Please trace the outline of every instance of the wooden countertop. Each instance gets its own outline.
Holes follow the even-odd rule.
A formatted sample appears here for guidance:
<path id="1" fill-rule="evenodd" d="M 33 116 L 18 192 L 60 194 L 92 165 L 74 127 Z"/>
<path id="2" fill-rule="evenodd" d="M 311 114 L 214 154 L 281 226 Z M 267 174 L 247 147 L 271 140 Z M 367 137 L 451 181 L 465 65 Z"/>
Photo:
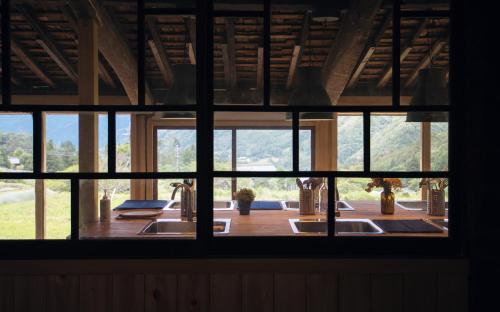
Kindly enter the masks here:
<path id="1" fill-rule="evenodd" d="M 325 218 L 325 215 L 300 216 L 298 210 L 252 210 L 248 216 L 240 216 L 238 210 L 225 211 L 217 209 L 214 213 L 214 218 L 222 218 L 231 219 L 230 229 L 230 233 L 226 234 L 217 234 L 217 236 L 288 236 L 305 235 L 303 234 L 294 234 L 290 226 L 288 219 L 295 218 L 303 220 L 321 218 Z M 100 238 L 111 239 L 131 239 L 184 239 L 195 238 L 194 235 L 137 235 L 151 220 L 145 219 L 134 220 L 116 219 L 118 212 L 114 211 L 112 221 L 107 223 L 101 222 L 92 223 L 80 228 L 80 237 L 83 239 L 96 239 Z M 395 205 L 395 215 L 384 215 L 380 213 L 380 205 L 378 201 L 347 201 L 356 211 L 340 211 L 340 218 L 353 218 L 377 220 L 378 219 L 388 220 L 409 219 L 442 219 L 443 217 L 431 216 L 422 211 L 417 211 L 405 210 Z M 448 233 L 446 230 L 442 233 L 389 233 L 379 234 L 375 236 L 414 236 L 437 237 L 446 237 Z M 180 210 L 165 210 L 159 218 L 180 218 Z"/>

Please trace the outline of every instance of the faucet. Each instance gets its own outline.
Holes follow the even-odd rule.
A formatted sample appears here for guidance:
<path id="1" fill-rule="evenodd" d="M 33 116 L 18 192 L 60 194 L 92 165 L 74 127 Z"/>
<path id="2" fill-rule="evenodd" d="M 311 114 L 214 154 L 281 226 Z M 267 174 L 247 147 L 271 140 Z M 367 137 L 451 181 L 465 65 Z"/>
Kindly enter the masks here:
<path id="1" fill-rule="evenodd" d="M 175 183 L 171 183 L 171 185 L 174 189 L 172 194 L 171 199 L 174 200 L 177 190 L 181 188 L 181 199 L 180 203 L 181 217 L 182 220 L 186 220 L 192 222 L 196 216 L 195 205 L 195 191 L 192 186 L 187 183 L 181 183 L 177 182 Z"/>
<path id="2" fill-rule="evenodd" d="M 328 191 L 327 187 L 325 183 L 322 183 L 320 187 L 319 194 L 320 199 L 319 206 L 319 212 L 320 214 L 324 212 L 326 213 L 328 205 Z M 337 201 L 339 197 L 338 190 L 336 187 L 335 190 L 334 211 L 335 217 L 340 217 L 340 212 L 338 209 Z"/>

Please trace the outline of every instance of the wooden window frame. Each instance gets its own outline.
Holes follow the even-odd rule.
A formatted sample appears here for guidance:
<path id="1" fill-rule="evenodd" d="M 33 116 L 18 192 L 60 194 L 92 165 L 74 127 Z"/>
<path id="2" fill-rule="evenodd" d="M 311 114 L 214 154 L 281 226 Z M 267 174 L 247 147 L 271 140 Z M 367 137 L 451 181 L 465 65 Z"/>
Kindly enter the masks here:
<path id="1" fill-rule="evenodd" d="M 464 247 L 463 238 L 464 230 L 463 219 L 464 203 L 458 200 L 460 192 L 465 190 L 454 169 L 461 160 L 459 156 L 449 157 L 449 172 L 422 171 L 416 172 L 377 172 L 370 170 L 370 116 L 371 112 L 390 113 L 404 113 L 410 111 L 446 111 L 450 113 L 449 144 L 449 155 L 454 155 L 457 127 L 453 121 L 460 112 L 456 95 L 460 93 L 453 81 L 461 74 L 460 60 L 464 58 L 455 47 L 461 35 L 457 32 L 456 16 L 462 14 L 456 1 L 451 1 L 451 11 L 401 11 L 401 0 L 393 0 L 393 55 L 400 55 L 400 18 L 405 17 L 420 17 L 429 16 L 450 18 L 451 29 L 450 54 L 450 85 L 451 105 L 446 107 L 409 107 L 400 105 L 400 64 L 398 58 L 393 58 L 392 106 L 371 105 L 358 105 L 322 107 L 300 106 L 271 106 L 270 99 L 271 0 L 263 0 L 264 11 L 214 11 L 212 1 L 197 0 L 197 8 L 179 9 L 159 9 L 145 8 L 145 0 L 138 0 L 138 105 L 41 105 L 27 103 L 13 105 L 11 101 L 10 16 L 10 1 L 2 1 L 2 102 L 0 112 L 29 112 L 33 113 L 34 169 L 32 173 L 0 173 L 0 179 L 71 179 L 71 239 L 54 241 L 32 240 L 24 241 L 16 240 L 0 241 L 0 246 L 9 253 L 0 253 L 0 258 L 76 258 L 87 257 L 110 258 L 137 257 L 208 257 L 233 256 L 297 257 L 337 256 L 363 257 L 369 255 L 431 256 L 436 257 L 462 255 Z M 450 217 L 449 237 L 443 238 L 409 237 L 334 237 L 335 218 L 332 204 L 328 209 L 328 237 L 214 237 L 212 230 L 213 222 L 213 209 L 200 209 L 198 213 L 197 236 L 196 240 L 107 240 L 83 241 L 79 239 L 79 182 L 85 179 L 141 179 L 196 178 L 198 183 L 198 205 L 209 206 L 213 199 L 213 179 L 219 177 L 294 177 L 299 176 L 328 177 L 329 202 L 333 203 L 334 181 L 336 177 L 403 177 L 407 178 L 446 177 L 450 179 L 450 197 L 454 204 Z M 146 169 L 142 172 L 118 173 L 115 167 L 116 153 L 116 114 L 130 112 L 152 113 L 164 111 L 195 111 L 197 116 L 195 128 L 204 130 L 197 132 L 197 171 L 193 173 L 152 172 Z M 213 146 L 214 114 L 219 111 L 243 112 L 288 112 L 292 114 L 293 147 L 293 170 L 285 172 L 219 172 L 213 170 Z M 196 15 L 197 43 L 196 47 L 197 65 L 197 103 L 190 105 L 146 105 L 145 70 L 145 18 L 149 15 Z M 213 19 L 217 16 L 247 16 L 262 17 L 264 22 L 264 42 L 263 105 L 214 105 L 213 78 Z M 58 111 L 108 113 L 108 173 L 47 173 L 43 171 L 43 130 L 42 113 Z M 299 117 L 301 112 L 350 112 L 363 114 L 364 136 L 364 171 L 352 172 L 332 170 L 322 171 L 300 171 L 298 158 L 299 152 Z"/>

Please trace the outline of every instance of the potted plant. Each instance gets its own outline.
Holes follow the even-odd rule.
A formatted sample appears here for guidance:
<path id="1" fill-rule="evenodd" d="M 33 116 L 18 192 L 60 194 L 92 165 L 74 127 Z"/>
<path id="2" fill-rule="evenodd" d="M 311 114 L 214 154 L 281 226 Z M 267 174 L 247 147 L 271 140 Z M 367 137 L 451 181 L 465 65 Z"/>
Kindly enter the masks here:
<path id="1" fill-rule="evenodd" d="M 394 208 L 395 196 L 391 189 L 398 189 L 402 187 L 401 179 L 395 178 L 372 178 L 372 182 L 368 183 L 366 190 L 367 192 L 371 192 L 373 188 L 378 187 L 382 187 L 383 191 L 380 193 L 381 197 L 381 210 L 382 214 L 394 214 Z"/>
<path id="2" fill-rule="evenodd" d="M 427 187 L 427 213 L 431 215 L 438 216 L 445 216 L 445 190 L 448 185 L 448 179 L 444 178 L 423 178 L 419 184 L 420 189 L 425 186 Z"/>
<path id="3" fill-rule="evenodd" d="M 249 215 L 250 211 L 251 204 L 255 198 L 255 194 L 253 190 L 251 189 L 246 188 L 242 188 L 236 193 L 236 197 L 240 214 L 241 215 Z"/>

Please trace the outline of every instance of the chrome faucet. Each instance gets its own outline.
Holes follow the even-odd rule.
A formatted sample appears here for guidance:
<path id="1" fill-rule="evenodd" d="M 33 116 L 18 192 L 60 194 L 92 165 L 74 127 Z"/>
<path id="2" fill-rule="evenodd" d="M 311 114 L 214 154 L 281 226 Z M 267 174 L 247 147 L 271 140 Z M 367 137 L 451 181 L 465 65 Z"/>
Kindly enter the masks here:
<path id="1" fill-rule="evenodd" d="M 181 217 L 182 220 L 193 221 L 196 215 L 195 204 L 195 191 L 192 185 L 190 185 L 187 183 L 181 183 L 177 182 L 175 183 L 171 183 L 171 185 L 174 189 L 172 194 L 171 199 L 174 200 L 177 190 L 181 188 L 181 199 L 180 203 Z"/>

